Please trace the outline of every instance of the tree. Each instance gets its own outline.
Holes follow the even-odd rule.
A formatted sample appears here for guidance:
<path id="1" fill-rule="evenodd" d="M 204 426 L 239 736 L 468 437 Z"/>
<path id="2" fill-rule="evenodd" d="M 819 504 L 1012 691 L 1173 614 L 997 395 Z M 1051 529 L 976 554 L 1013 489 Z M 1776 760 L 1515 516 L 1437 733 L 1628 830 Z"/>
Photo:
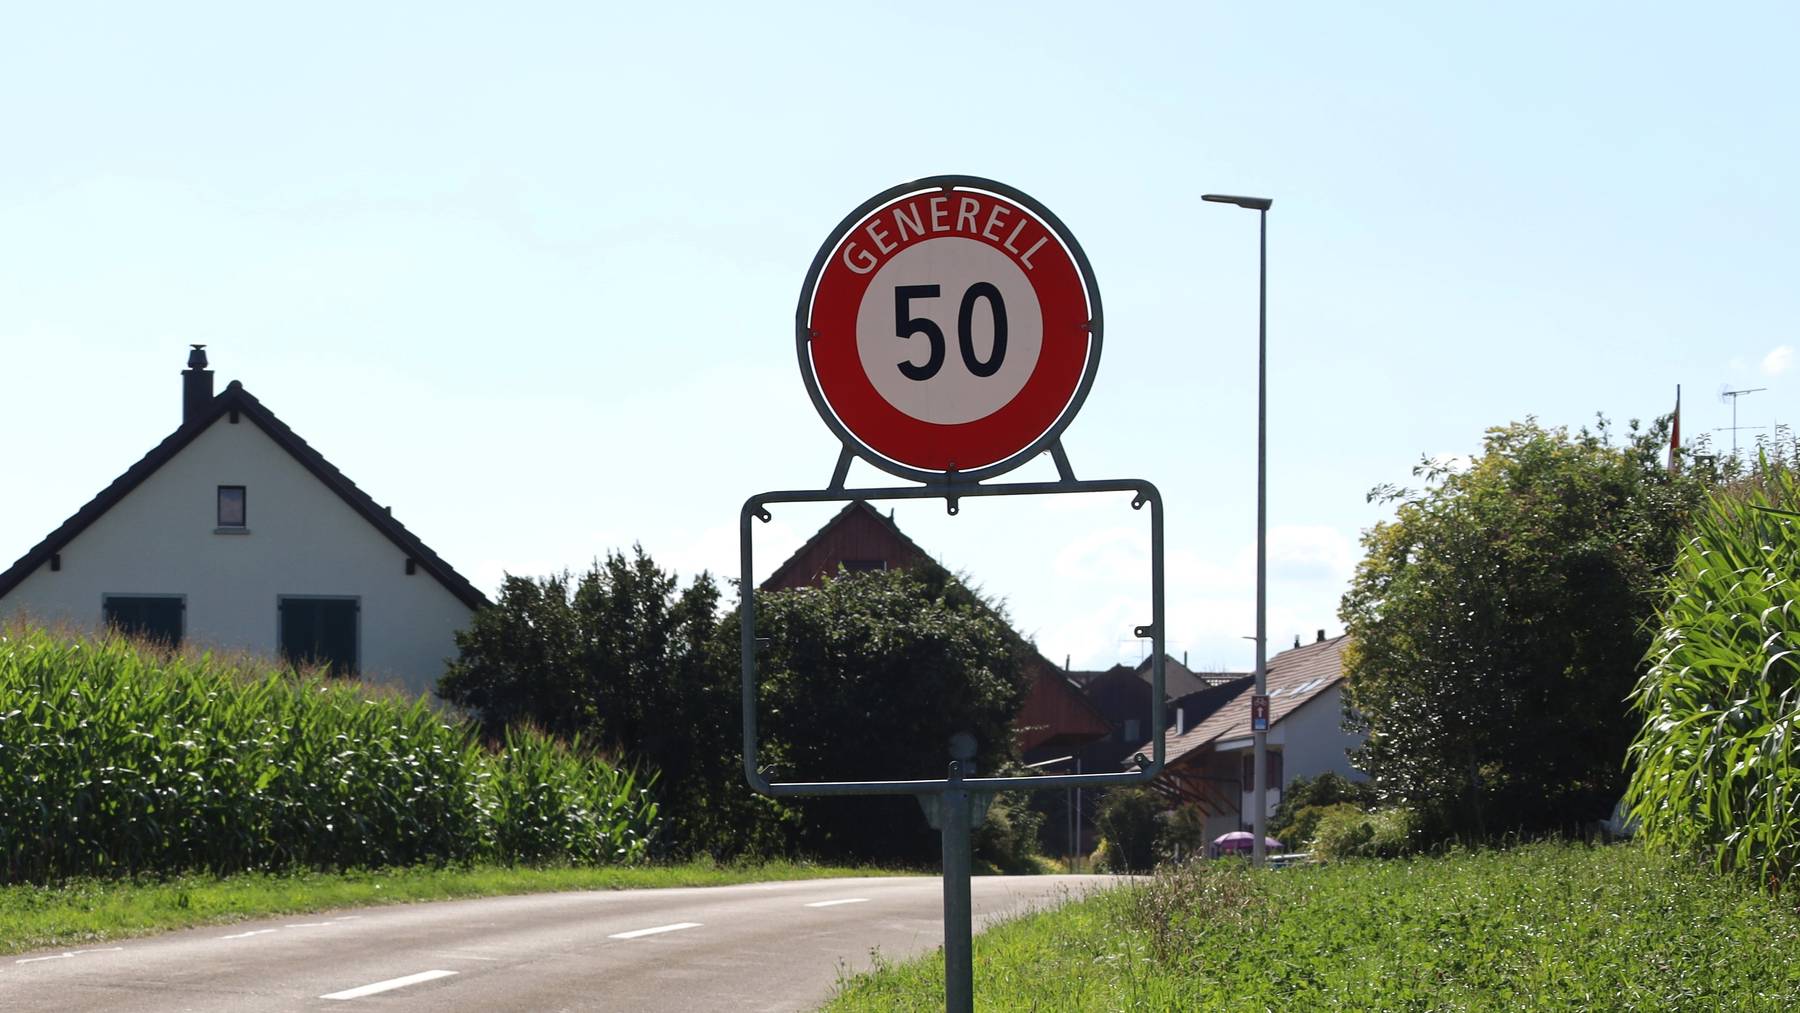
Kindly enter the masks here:
<path id="1" fill-rule="evenodd" d="M 532 725 L 562 737 L 577 735 L 655 771 L 665 820 L 663 848 L 680 853 L 710 853 L 717 857 L 785 850 L 791 811 L 775 801 L 755 795 L 742 778 L 739 756 L 737 654 L 734 640 L 727 650 L 719 635 L 719 588 L 705 572 L 682 589 L 675 574 L 660 569 L 639 545 L 629 557 L 614 551 L 577 578 L 567 573 L 540 579 L 507 576 L 496 604 L 476 612 L 468 629 L 457 633 L 459 653 L 437 685 L 440 696 L 471 711 L 488 738 L 498 740 L 510 726 Z"/>
<path id="2" fill-rule="evenodd" d="M 913 797 L 779 801 L 755 794 L 742 777 L 738 614 L 719 614 L 719 588 L 705 573 L 685 588 L 638 547 L 630 557 L 613 552 L 578 578 L 565 574 L 536 580 L 508 577 L 495 604 L 479 611 L 458 638 L 459 655 L 439 682 L 439 695 L 470 710 L 491 738 L 520 723 L 595 742 L 657 772 L 666 850 L 725 858 L 743 854 L 793 853 L 921 863 L 936 857 L 937 840 Z M 977 771 L 997 774 L 1014 758 L 1010 724 L 1028 688 L 1027 645 L 1007 625 L 1003 613 L 939 567 L 846 576 L 819 587 L 758 595 L 761 760 L 784 780 L 914 779 L 945 776 L 949 736 L 968 731 L 978 742 Z M 1036 830 L 1029 814 L 1008 812 L 980 837 L 998 863 Z"/>
<path id="3" fill-rule="evenodd" d="M 1663 466 L 1666 423 L 1641 433 L 1634 421 L 1624 444 L 1615 446 L 1604 418 L 1595 430 L 1545 429 L 1532 420 L 1488 431 L 1482 455 L 1463 470 L 1422 461 L 1423 491 L 1379 490 L 1372 495 L 1398 500 L 1396 516 L 1364 533 L 1366 554 L 1339 611 L 1353 642 L 1346 658 L 1347 715 L 1370 733 L 1356 761 L 1389 800 L 1414 806 L 1438 833 L 1480 838 L 1497 831 L 1571 828 L 1608 810 L 1625 785 L 1621 762 L 1634 729 L 1625 701 L 1648 644 L 1652 594 L 1674 558 L 1682 522 L 1701 500 L 1712 474 L 1698 467 L 1674 475 Z"/>
<path id="4" fill-rule="evenodd" d="M 1120 872 L 1142 872 L 1150 870 L 1156 863 L 1157 818 L 1165 804 L 1163 798 L 1148 788 L 1139 786 L 1113 788 L 1102 797 L 1096 819 L 1098 830 L 1105 843 L 1105 864 L 1110 870 Z"/>
<path id="5" fill-rule="evenodd" d="M 1010 724 L 1029 686 L 1025 644 L 1008 628 L 1002 612 L 938 567 L 841 576 L 820 586 L 758 595 L 761 762 L 779 780 L 876 780 L 941 778 L 947 773 L 949 737 L 963 731 L 975 737 L 977 771 L 994 774 L 1015 757 Z M 798 843 L 807 854 L 889 861 L 927 861 L 937 854 L 937 833 L 928 827 L 913 797 L 802 800 Z M 727 619 L 720 634 L 736 648 L 736 621 Z"/>

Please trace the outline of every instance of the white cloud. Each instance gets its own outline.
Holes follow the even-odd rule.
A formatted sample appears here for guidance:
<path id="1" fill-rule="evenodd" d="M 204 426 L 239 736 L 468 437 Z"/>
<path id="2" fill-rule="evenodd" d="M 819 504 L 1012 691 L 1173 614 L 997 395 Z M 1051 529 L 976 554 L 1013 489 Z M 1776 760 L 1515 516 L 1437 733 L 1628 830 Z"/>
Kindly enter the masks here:
<path id="1" fill-rule="evenodd" d="M 1793 347 L 1788 345 L 1781 345 L 1770 351 L 1761 361 L 1760 367 L 1763 374 L 1770 376 L 1775 376 L 1785 372 L 1792 366 L 1795 353 Z"/>
<path id="2" fill-rule="evenodd" d="M 1346 582 L 1358 559 L 1356 542 L 1335 528 L 1319 525 L 1304 526 L 1294 525 L 1279 527 L 1270 532 L 1269 564 L 1272 577 L 1289 581 L 1328 581 L 1341 586 Z"/>

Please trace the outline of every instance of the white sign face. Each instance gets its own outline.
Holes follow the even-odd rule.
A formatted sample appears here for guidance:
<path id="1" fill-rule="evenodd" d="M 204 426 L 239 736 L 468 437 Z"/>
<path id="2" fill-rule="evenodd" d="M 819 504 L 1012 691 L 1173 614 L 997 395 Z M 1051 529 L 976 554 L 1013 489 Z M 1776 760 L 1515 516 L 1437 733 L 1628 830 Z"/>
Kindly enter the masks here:
<path id="1" fill-rule="evenodd" d="M 856 322 L 857 349 L 864 371 L 876 391 L 890 404 L 912 419 L 942 425 L 962 424 L 984 418 L 1011 402 L 1035 371 L 1043 338 L 1042 315 L 1037 296 L 1021 268 L 995 247 L 969 239 L 945 238 L 909 247 L 886 262 L 875 275 L 861 301 Z"/>

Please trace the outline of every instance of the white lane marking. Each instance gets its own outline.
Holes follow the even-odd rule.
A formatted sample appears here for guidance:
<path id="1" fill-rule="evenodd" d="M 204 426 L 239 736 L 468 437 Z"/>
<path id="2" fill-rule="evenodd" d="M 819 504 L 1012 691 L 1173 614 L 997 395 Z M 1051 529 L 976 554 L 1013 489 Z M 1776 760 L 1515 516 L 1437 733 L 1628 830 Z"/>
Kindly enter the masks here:
<path id="1" fill-rule="evenodd" d="M 662 933 L 701 927 L 701 923 L 683 922 L 613 934 L 607 938 L 623 940 L 632 939 Z"/>
<path id="2" fill-rule="evenodd" d="M 845 898 L 808 903 L 803 906 L 813 908 L 822 908 L 840 905 L 867 902 L 869 898 Z"/>
<path id="3" fill-rule="evenodd" d="M 316 922 L 312 923 L 295 923 L 287 925 L 286 928 L 293 929 L 300 928 L 323 927 L 330 927 L 336 925 L 336 922 Z"/>
<path id="4" fill-rule="evenodd" d="M 252 930 L 241 933 L 226 935 L 218 938 L 226 940 L 246 938 L 262 934 L 276 933 L 277 929 L 265 929 L 263 930 Z"/>
<path id="5" fill-rule="evenodd" d="M 363 916 L 341 916 L 333 919 L 333 921 L 342 922 L 342 921 L 357 920 Z"/>
<path id="6" fill-rule="evenodd" d="M 447 970 L 430 970 L 409 975 L 381 981 L 358 987 L 323 995 L 318 998 L 328 1000 L 349 1000 L 454 975 L 459 972 Z"/>
<path id="7" fill-rule="evenodd" d="M 122 951 L 124 947 L 112 947 L 110 948 L 83 949 L 47 956 L 17 959 L 14 963 L 21 964 L 52 960 L 69 959 L 79 955 L 104 952 L 117 952 Z"/>

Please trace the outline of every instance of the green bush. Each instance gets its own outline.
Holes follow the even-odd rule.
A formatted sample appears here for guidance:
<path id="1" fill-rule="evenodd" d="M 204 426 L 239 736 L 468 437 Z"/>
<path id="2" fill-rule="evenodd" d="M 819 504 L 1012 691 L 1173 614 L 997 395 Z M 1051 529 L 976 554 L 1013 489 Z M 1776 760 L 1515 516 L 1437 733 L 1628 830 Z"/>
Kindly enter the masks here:
<path id="1" fill-rule="evenodd" d="M 424 702 L 370 696 L 355 685 L 282 675 L 275 667 L 206 655 L 183 657 L 121 639 L 55 636 L 39 628 L 0 628 L 0 882 L 45 881 L 74 876 L 354 867 L 476 861 L 639 861 L 657 824 L 657 806 L 633 775 L 532 734 L 518 734 L 497 754 L 480 746 L 469 726 L 448 723 Z"/>
<path id="2" fill-rule="evenodd" d="M 1039 853 L 1039 838 L 1046 816 L 1031 805 L 1031 795 L 1021 792 L 997 792 L 983 822 L 973 833 L 972 848 L 974 856 L 1005 872 L 1020 873 L 1035 871 L 1035 859 Z M 1022 771 L 1007 769 L 996 776 L 1018 776 Z"/>
<path id="3" fill-rule="evenodd" d="M 1268 834 L 1282 841 L 1291 849 L 1299 849 L 1312 839 L 1320 816 L 1325 808 L 1337 803 L 1353 803 L 1364 808 L 1372 808 L 1377 801 L 1374 786 L 1368 782 L 1356 782 L 1333 772 L 1327 772 L 1312 778 L 1296 777 L 1282 791 L 1280 801 L 1268 825 Z"/>
<path id="4" fill-rule="evenodd" d="M 1205 815 L 1196 805 L 1182 805 L 1156 815 L 1155 855 L 1159 862 L 1181 861 L 1193 857 L 1203 855 L 1207 844 Z"/>
<path id="5" fill-rule="evenodd" d="M 1329 803 L 1331 804 L 1307 806 L 1292 813 L 1289 821 L 1279 832 L 1271 831 L 1271 835 L 1282 841 L 1290 851 L 1305 851 L 1317 835 L 1320 823 L 1326 814 L 1342 806 L 1348 805 L 1361 811 L 1361 807 L 1350 803 Z"/>
<path id="6" fill-rule="evenodd" d="M 1156 861 L 1157 816 L 1163 805 L 1162 798 L 1148 788 L 1127 787 L 1113 789 L 1102 798 L 1096 816 L 1096 827 L 1106 844 L 1104 868 L 1117 872 L 1136 872 L 1150 870 Z"/>
<path id="7" fill-rule="evenodd" d="M 1715 497 L 1697 521 L 1669 579 L 1648 666 L 1631 700 L 1644 720 L 1628 756 L 1634 767 L 1626 802 L 1651 846 L 1709 856 L 1719 867 L 1741 870 L 1768 888 L 1778 888 L 1800 871 L 1800 672 L 1800 516 L 1800 485 L 1790 467 L 1770 467 L 1766 459 L 1754 479 Z"/>
<path id="8" fill-rule="evenodd" d="M 1413 811 L 1405 808 L 1393 808 L 1367 812 L 1350 803 L 1339 803 L 1324 807 L 1308 849 L 1316 856 L 1328 861 L 1357 857 L 1389 858 L 1415 851 L 1420 822 Z"/>

